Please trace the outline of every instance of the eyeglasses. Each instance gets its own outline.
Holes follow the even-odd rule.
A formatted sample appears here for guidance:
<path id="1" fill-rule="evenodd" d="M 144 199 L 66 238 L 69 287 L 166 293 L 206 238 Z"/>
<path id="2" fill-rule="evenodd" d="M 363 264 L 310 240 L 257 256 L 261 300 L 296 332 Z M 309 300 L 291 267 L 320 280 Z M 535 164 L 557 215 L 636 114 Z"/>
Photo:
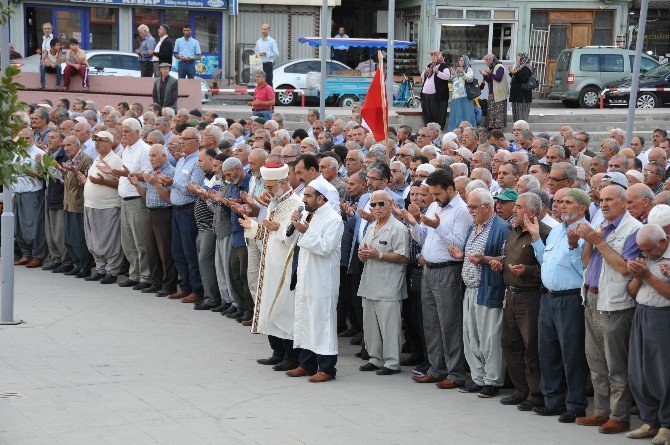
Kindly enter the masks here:
<path id="1" fill-rule="evenodd" d="M 384 207 L 386 203 L 383 201 L 379 202 L 371 202 L 370 205 L 371 208 L 374 208 L 378 206 L 380 207 Z"/>
<path id="2" fill-rule="evenodd" d="M 183 137 L 183 135 L 180 139 L 181 141 L 190 140 L 197 140 L 197 137 Z"/>
<path id="3" fill-rule="evenodd" d="M 345 163 L 348 162 L 354 162 L 359 160 L 356 158 L 345 158 Z"/>
<path id="4" fill-rule="evenodd" d="M 547 178 L 549 179 L 547 180 L 555 182 L 560 182 L 565 180 L 568 178 L 559 178 L 551 177 L 551 176 Z"/>
<path id="5" fill-rule="evenodd" d="M 369 181 L 371 180 L 376 181 L 380 181 L 381 179 L 382 178 L 378 178 L 367 176 L 367 180 Z"/>
<path id="6" fill-rule="evenodd" d="M 412 155 L 410 154 L 403 154 L 399 153 L 398 155 L 397 153 L 397 157 L 401 157 L 403 158 L 408 157 L 412 157 Z"/>
<path id="7" fill-rule="evenodd" d="M 663 176 L 665 175 L 652 171 L 648 170 L 644 170 L 644 174 L 653 174 L 659 176 Z"/>
<path id="8" fill-rule="evenodd" d="M 467 205 L 468 209 L 472 210 L 476 210 L 477 208 L 486 206 L 488 204 L 482 203 L 484 204 L 472 205 Z"/>
<path id="9" fill-rule="evenodd" d="M 399 169 L 392 169 L 391 172 L 394 173 L 400 173 L 403 171 Z"/>
<path id="10" fill-rule="evenodd" d="M 417 137 L 428 137 L 428 135 L 424 134 L 417 134 Z"/>

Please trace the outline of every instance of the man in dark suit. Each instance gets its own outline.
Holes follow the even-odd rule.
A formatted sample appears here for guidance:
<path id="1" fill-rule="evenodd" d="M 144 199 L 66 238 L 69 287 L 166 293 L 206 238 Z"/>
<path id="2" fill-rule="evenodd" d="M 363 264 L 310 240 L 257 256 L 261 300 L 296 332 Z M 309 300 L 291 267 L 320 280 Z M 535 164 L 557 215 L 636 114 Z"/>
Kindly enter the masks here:
<path id="1" fill-rule="evenodd" d="M 153 101 L 163 107 L 170 107 L 176 110 L 178 97 L 178 81 L 169 75 L 171 67 L 171 63 L 160 63 L 159 67 L 160 73 L 160 77 L 154 81 L 153 95 Z"/>
<path id="2" fill-rule="evenodd" d="M 154 66 L 155 77 L 160 77 L 159 66 L 160 64 L 165 63 L 172 65 L 172 61 L 174 45 L 168 35 L 169 31 L 169 26 L 163 23 L 159 28 L 158 33 L 159 39 L 154 50 L 150 52 Z"/>

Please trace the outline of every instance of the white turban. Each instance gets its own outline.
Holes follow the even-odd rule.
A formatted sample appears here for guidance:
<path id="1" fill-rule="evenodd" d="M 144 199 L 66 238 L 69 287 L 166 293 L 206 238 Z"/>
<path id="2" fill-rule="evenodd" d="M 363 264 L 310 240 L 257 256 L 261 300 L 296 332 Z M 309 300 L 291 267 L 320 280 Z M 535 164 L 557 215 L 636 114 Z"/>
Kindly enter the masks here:
<path id="1" fill-rule="evenodd" d="M 664 227 L 670 225 L 670 206 L 664 204 L 660 204 L 653 207 L 648 216 L 648 224 L 655 224 Z"/>
<path id="2" fill-rule="evenodd" d="M 430 174 L 434 172 L 436 169 L 436 167 L 434 165 L 430 164 L 422 164 L 418 166 L 416 170 L 417 172 L 421 171 L 422 172 L 426 172 Z"/>
<path id="3" fill-rule="evenodd" d="M 263 180 L 280 180 L 284 179 L 288 177 L 289 167 L 285 164 L 272 164 L 272 165 L 260 167 L 261 176 Z"/>

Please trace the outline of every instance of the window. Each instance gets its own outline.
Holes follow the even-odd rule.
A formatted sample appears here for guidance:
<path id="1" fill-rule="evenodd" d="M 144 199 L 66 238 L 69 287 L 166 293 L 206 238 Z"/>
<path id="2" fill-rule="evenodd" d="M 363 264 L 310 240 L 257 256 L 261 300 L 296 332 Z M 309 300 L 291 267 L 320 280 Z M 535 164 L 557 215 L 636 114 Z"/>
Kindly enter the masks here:
<path id="1" fill-rule="evenodd" d="M 90 9 L 89 31 L 90 35 L 90 49 L 96 49 L 119 50 L 118 27 L 118 9 L 108 8 L 100 8 L 94 7 Z"/>
<path id="2" fill-rule="evenodd" d="M 491 10 L 466 10 L 466 16 L 465 14 L 466 19 L 491 19 Z"/>
<path id="3" fill-rule="evenodd" d="M 160 12 L 158 9 L 144 8 L 135 8 L 133 11 L 133 34 L 137 34 L 137 27 L 144 23 L 148 27 L 149 27 L 151 35 L 158 39 L 158 29 L 161 23 L 160 16 Z"/>
<path id="4" fill-rule="evenodd" d="M 305 74 L 311 71 L 315 71 L 312 66 L 312 61 L 303 61 L 305 62 L 300 62 L 289 65 L 284 70 L 285 73 Z M 315 70 L 320 72 L 320 64 L 319 69 Z"/>
<path id="5" fill-rule="evenodd" d="M 600 72 L 600 65 L 599 58 L 597 54 L 581 54 L 580 57 L 580 71 L 587 72 Z"/>
<path id="6" fill-rule="evenodd" d="M 658 62 L 652 59 L 642 56 L 641 59 L 640 73 L 644 73 L 653 69 L 659 66 Z M 633 73 L 634 63 L 634 55 L 629 55 L 630 65 L 630 69 Z"/>
<path id="7" fill-rule="evenodd" d="M 88 58 L 89 66 L 92 68 L 121 68 L 120 64 L 118 60 L 115 55 L 109 54 L 98 54 Z"/>
<path id="8" fill-rule="evenodd" d="M 472 59 L 476 59 L 481 60 L 488 52 L 489 25 L 460 25 L 462 24 L 446 25 L 443 24 L 441 28 L 440 47 L 447 63 L 451 66 L 457 65 L 459 59 L 462 55 L 466 55 Z"/>
<path id="9" fill-rule="evenodd" d="M 195 15 L 194 19 L 195 27 L 193 34 L 200 44 L 200 46 L 202 53 L 219 53 L 219 23 L 221 19 L 220 16 L 206 15 Z"/>
<path id="10" fill-rule="evenodd" d="M 510 53 L 512 42 L 513 24 L 509 23 L 493 23 L 492 53 L 500 60 L 514 60 L 515 56 Z"/>
<path id="11" fill-rule="evenodd" d="M 570 63 L 572 56 L 572 52 L 570 51 L 563 51 L 565 52 L 561 52 L 560 56 L 557 62 L 556 68 L 556 72 L 566 72 L 570 70 Z"/>
<path id="12" fill-rule="evenodd" d="M 328 61 L 327 64 L 327 71 L 328 73 L 332 73 L 334 71 L 341 71 L 350 69 L 347 66 L 337 62 Z"/>
<path id="13" fill-rule="evenodd" d="M 139 58 L 133 56 L 123 55 L 121 56 L 122 68 L 125 70 L 129 70 L 140 71 Z"/>
<path id="14" fill-rule="evenodd" d="M 437 18 L 440 19 L 459 19 L 463 18 L 464 11 L 461 9 L 454 9 L 440 8 L 437 12 Z"/>
<path id="15" fill-rule="evenodd" d="M 560 55 L 561 51 L 565 49 L 567 45 L 568 29 L 568 25 L 552 25 L 550 34 L 549 51 L 549 59 L 555 59 Z"/>
<path id="16" fill-rule="evenodd" d="M 170 26 L 169 37 L 174 43 L 176 39 L 183 36 L 183 26 L 190 24 L 189 14 L 189 10 L 166 10 L 164 13 L 164 22 Z"/>
<path id="17" fill-rule="evenodd" d="M 531 10 L 531 24 L 533 29 L 537 29 L 546 30 L 548 29 L 548 23 L 549 13 L 546 11 L 541 11 Z"/>
<path id="18" fill-rule="evenodd" d="M 595 14 L 593 38 L 593 45 L 598 45 L 607 46 L 612 45 L 613 27 L 613 15 L 611 11 L 596 11 Z"/>
<path id="19" fill-rule="evenodd" d="M 624 60 L 623 55 L 609 54 L 600 55 L 600 72 L 624 72 Z"/>

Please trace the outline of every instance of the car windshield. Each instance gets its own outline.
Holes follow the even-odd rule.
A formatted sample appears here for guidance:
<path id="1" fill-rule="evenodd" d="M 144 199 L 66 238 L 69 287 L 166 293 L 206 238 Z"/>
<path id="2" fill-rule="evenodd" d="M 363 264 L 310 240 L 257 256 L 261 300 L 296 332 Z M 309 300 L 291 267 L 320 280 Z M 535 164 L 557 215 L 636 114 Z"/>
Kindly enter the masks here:
<path id="1" fill-rule="evenodd" d="M 642 78 L 659 78 L 667 76 L 670 72 L 670 62 L 665 64 L 657 67 L 645 73 L 640 76 Z"/>

